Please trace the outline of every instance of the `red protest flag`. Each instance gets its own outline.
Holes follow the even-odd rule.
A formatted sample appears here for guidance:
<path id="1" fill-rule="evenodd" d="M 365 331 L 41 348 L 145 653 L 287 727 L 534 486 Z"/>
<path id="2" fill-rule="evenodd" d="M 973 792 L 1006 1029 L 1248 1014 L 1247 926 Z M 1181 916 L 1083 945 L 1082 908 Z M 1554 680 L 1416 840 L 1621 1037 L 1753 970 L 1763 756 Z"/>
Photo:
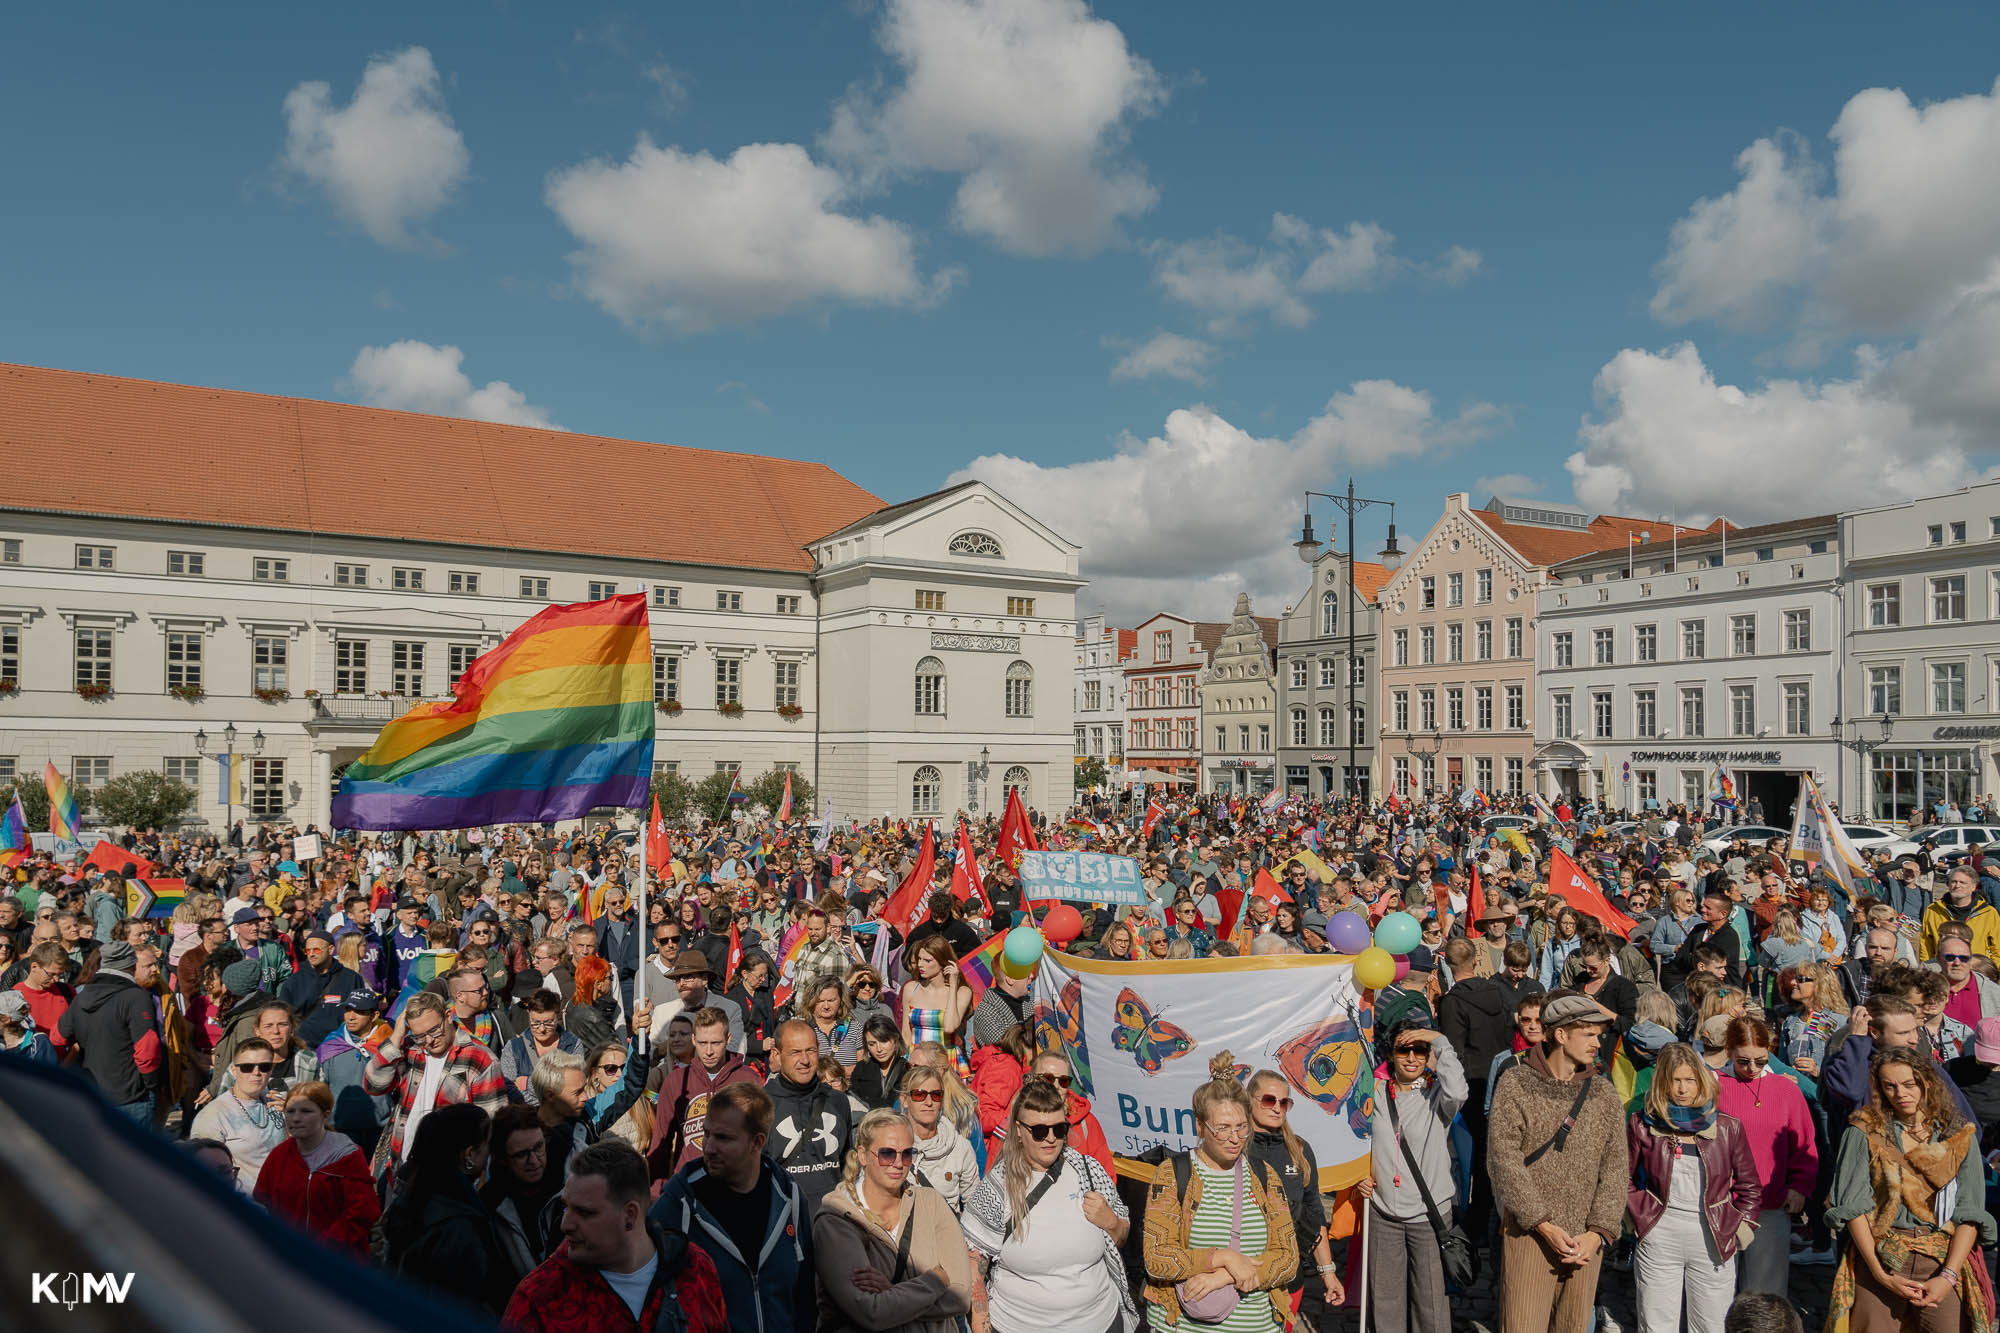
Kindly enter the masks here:
<path id="1" fill-rule="evenodd" d="M 98 868 L 109 874 L 121 874 L 125 866 L 133 866 L 138 877 L 149 878 L 159 874 L 159 869 L 146 855 L 126 850 L 108 839 L 97 842 L 84 859 L 84 864 Z"/>
<path id="2" fill-rule="evenodd" d="M 1482 883 L 1476 863 L 1471 869 L 1467 911 L 1466 934 L 1470 939 L 1479 935 L 1479 922 L 1484 914 L 1485 906 Z"/>
<path id="3" fill-rule="evenodd" d="M 1216 940 L 1228 940 L 1233 938 L 1244 900 L 1244 892 L 1240 889 L 1218 889 L 1214 895 L 1217 901 L 1220 919 L 1217 924 Z"/>
<path id="4" fill-rule="evenodd" d="M 647 830 L 647 857 L 651 871 L 664 877 L 672 862 L 671 849 L 664 820 L 657 795 L 653 799 Z"/>
<path id="5" fill-rule="evenodd" d="M 976 896 L 987 913 L 991 913 L 991 906 L 979 874 L 965 821 L 960 818 L 956 840 L 956 854 L 951 881 L 952 894 L 962 903 Z"/>
<path id="6" fill-rule="evenodd" d="M 1591 916 L 1622 937 L 1628 938 L 1636 923 L 1609 903 L 1597 886 L 1565 852 L 1558 848 L 1552 848 L 1549 875 L 1549 893 L 1562 898 L 1578 911 Z"/>
<path id="7" fill-rule="evenodd" d="M 1164 808 L 1157 799 L 1149 801 L 1146 811 L 1142 831 L 1142 840 L 1149 840 L 1153 827 L 1165 812 Z"/>
<path id="8" fill-rule="evenodd" d="M 1280 903 L 1291 903 L 1293 899 L 1290 893 L 1264 868 L 1260 867 L 1254 877 L 1252 896 L 1263 898 L 1275 906 Z"/>
<path id="9" fill-rule="evenodd" d="M 1018 787 L 1008 789 L 995 856 L 1010 870 L 1016 867 L 1019 855 L 1024 850 L 1040 850 L 1022 805 Z"/>
<path id="10" fill-rule="evenodd" d="M 906 936 L 925 916 L 935 869 L 935 851 L 932 830 L 927 824 L 916 862 L 909 874 L 897 888 L 884 906 L 881 919 Z"/>
<path id="11" fill-rule="evenodd" d="M 740 968 L 744 954 L 740 936 L 740 927 L 737 921 L 732 919 L 729 936 L 729 946 L 723 983 L 725 988 L 732 983 Z"/>

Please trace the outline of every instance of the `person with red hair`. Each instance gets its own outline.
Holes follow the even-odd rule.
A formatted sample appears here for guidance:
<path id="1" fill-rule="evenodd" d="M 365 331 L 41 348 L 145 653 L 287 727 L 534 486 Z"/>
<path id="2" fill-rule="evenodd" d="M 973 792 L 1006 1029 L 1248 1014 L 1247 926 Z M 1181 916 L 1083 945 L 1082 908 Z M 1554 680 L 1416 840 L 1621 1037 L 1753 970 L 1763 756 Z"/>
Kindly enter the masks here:
<path id="1" fill-rule="evenodd" d="M 563 1025 L 588 1049 L 618 1037 L 618 997 L 612 986 L 612 966 L 602 955 L 590 954 L 576 960 L 574 967 L 574 987 Z"/>

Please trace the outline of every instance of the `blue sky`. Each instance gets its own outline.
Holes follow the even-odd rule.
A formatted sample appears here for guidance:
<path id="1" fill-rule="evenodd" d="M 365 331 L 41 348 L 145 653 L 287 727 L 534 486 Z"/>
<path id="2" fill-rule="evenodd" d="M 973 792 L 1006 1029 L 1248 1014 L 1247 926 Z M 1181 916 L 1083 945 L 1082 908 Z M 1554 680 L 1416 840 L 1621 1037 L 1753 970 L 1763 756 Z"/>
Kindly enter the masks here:
<path id="1" fill-rule="evenodd" d="M 560 425 L 572 430 L 825 460 L 890 501 L 981 475 L 1084 545 L 1096 602 L 1128 622 L 1156 607 L 1219 616 L 1242 586 L 1273 612 L 1300 576 L 1288 549 L 1303 486 L 1395 498 L 1406 534 L 1427 528 L 1445 491 L 1489 481 L 1615 512 L 1765 519 L 1964 483 L 1993 467 L 2000 347 L 2000 11 L 1991 6 L 1366 7 L 1082 4 L 1064 0 L 884 0 L 880 3 L 650 6 L 49 7 L 2 18 L 6 268 L 0 272 L 0 359 Z"/>

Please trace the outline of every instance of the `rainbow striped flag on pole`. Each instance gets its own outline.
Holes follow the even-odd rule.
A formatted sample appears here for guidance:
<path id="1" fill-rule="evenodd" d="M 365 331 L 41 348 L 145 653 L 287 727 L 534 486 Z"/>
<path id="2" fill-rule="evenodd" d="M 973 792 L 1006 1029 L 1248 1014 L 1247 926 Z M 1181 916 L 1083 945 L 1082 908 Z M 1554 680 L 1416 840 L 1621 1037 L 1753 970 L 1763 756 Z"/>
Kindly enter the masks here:
<path id="1" fill-rule="evenodd" d="M 25 859 L 31 844 L 24 811 L 17 793 L 4 814 L 0 816 L 0 868 L 13 869 Z"/>
<path id="2" fill-rule="evenodd" d="M 654 744 L 652 661 L 645 595 L 629 594 L 594 602 L 549 607 L 472 663 L 456 685 L 453 700 L 422 703 L 383 728 L 372 748 L 346 770 L 331 809 L 335 828 L 396 830 L 451 829 L 578 818 L 597 807 L 641 808 L 647 798 Z"/>
<path id="3" fill-rule="evenodd" d="M 80 827 L 80 808 L 70 787 L 51 760 L 45 764 L 45 787 L 50 801 L 49 820 L 51 834 L 60 839 L 75 839 Z"/>

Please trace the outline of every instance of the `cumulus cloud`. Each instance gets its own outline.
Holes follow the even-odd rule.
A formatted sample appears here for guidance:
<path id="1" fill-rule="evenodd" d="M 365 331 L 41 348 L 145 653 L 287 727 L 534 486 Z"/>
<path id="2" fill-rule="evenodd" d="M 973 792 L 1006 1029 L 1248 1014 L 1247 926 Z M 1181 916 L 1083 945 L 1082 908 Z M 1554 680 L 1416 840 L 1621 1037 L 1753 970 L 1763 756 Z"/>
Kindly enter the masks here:
<path id="1" fill-rule="evenodd" d="M 1287 327 L 1302 328 L 1314 317 L 1307 295 L 1373 289 L 1401 275 L 1415 274 L 1455 286 L 1467 280 L 1481 265 L 1479 252 L 1453 245 L 1431 264 L 1417 264 L 1395 254 L 1395 235 L 1377 223 L 1352 221 L 1343 229 L 1318 228 L 1297 217 L 1280 212 L 1274 215 L 1267 243 L 1256 247 L 1230 234 L 1154 246 L 1155 279 L 1171 298 L 1206 316 L 1210 332 L 1221 335 L 1241 332 L 1249 319 L 1260 316 Z"/>
<path id="2" fill-rule="evenodd" d="M 876 35 L 900 69 L 902 82 L 885 92 L 856 88 L 837 106 L 824 142 L 831 155 L 863 180 L 875 185 L 918 172 L 946 172 L 961 178 L 952 213 L 956 226 L 1018 256 L 1091 255 L 1116 239 L 1120 222 L 1151 209 L 1158 194 L 1126 150 L 1131 122 L 1155 111 L 1165 100 L 1164 85 L 1151 65 L 1131 51 L 1117 25 L 1092 15 L 1082 0 L 888 0 Z"/>
<path id="3" fill-rule="evenodd" d="M 1472 403 L 1453 416 L 1441 416 L 1429 394 L 1384 379 L 1358 382 L 1331 397 L 1322 411 L 1288 437 L 1258 437 L 1199 404 L 1171 412 L 1159 434 L 1143 439 L 1126 436 L 1108 456 L 1052 466 L 1009 455 L 980 456 L 949 480 L 984 480 L 1084 545 L 1085 573 L 1093 580 L 1085 602 L 1103 602 L 1120 624 L 1164 608 L 1221 616 L 1237 591 L 1248 587 L 1263 608 L 1295 592 L 1300 576 L 1288 526 L 1303 490 L 1337 471 L 1378 468 L 1405 458 L 1444 455 L 1492 432 L 1501 415 L 1490 403 Z"/>
<path id="4" fill-rule="evenodd" d="M 470 155 L 446 108 L 437 70 L 427 49 L 415 47 L 369 60 L 353 98 L 344 106 L 336 106 L 327 82 L 301 82 L 283 101 L 287 132 L 284 167 L 322 189 L 337 212 L 382 245 L 405 250 L 436 245 L 421 229 L 450 199 L 469 173 Z"/>
<path id="5" fill-rule="evenodd" d="M 505 381 L 495 380 L 477 387 L 462 370 L 463 352 L 455 345 L 439 346 L 417 340 L 403 340 L 384 346 L 371 346 L 360 349 L 348 373 L 345 387 L 367 405 L 447 416 L 560 430 L 544 408 L 529 403 L 524 394 Z"/>
<path id="6" fill-rule="evenodd" d="M 1110 374 L 1112 380 L 1144 379 L 1156 377 L 1168 377 L 1196 384 L 1206 382 L 1208 369 L 1217 351 L 1212 344 L 1171 332 L 1159 331 L 1146 341 L 1135 346 L 1122 340 L 1105 339 L 1106 347 L 1127 349 L 1112 367 Z"/>
<path id="7" fill-rule="evenodd" d="M 916 308 L 942 299 L 957 275 L 948 271 L 926 277 L 917 270 L 914 239 L 904 225 L 880 216 L 860 217 L 839 210 L 849 197 L 849 184 L 794 143 L 744 145 L 725 160 L 657 145 L 643 135 L 625 162 L 592 160 L 552 174 L 545 200 L 582 247 L 570 255 L 580 291 L 627 325 L 690 333 L 843 303 Z"/>

